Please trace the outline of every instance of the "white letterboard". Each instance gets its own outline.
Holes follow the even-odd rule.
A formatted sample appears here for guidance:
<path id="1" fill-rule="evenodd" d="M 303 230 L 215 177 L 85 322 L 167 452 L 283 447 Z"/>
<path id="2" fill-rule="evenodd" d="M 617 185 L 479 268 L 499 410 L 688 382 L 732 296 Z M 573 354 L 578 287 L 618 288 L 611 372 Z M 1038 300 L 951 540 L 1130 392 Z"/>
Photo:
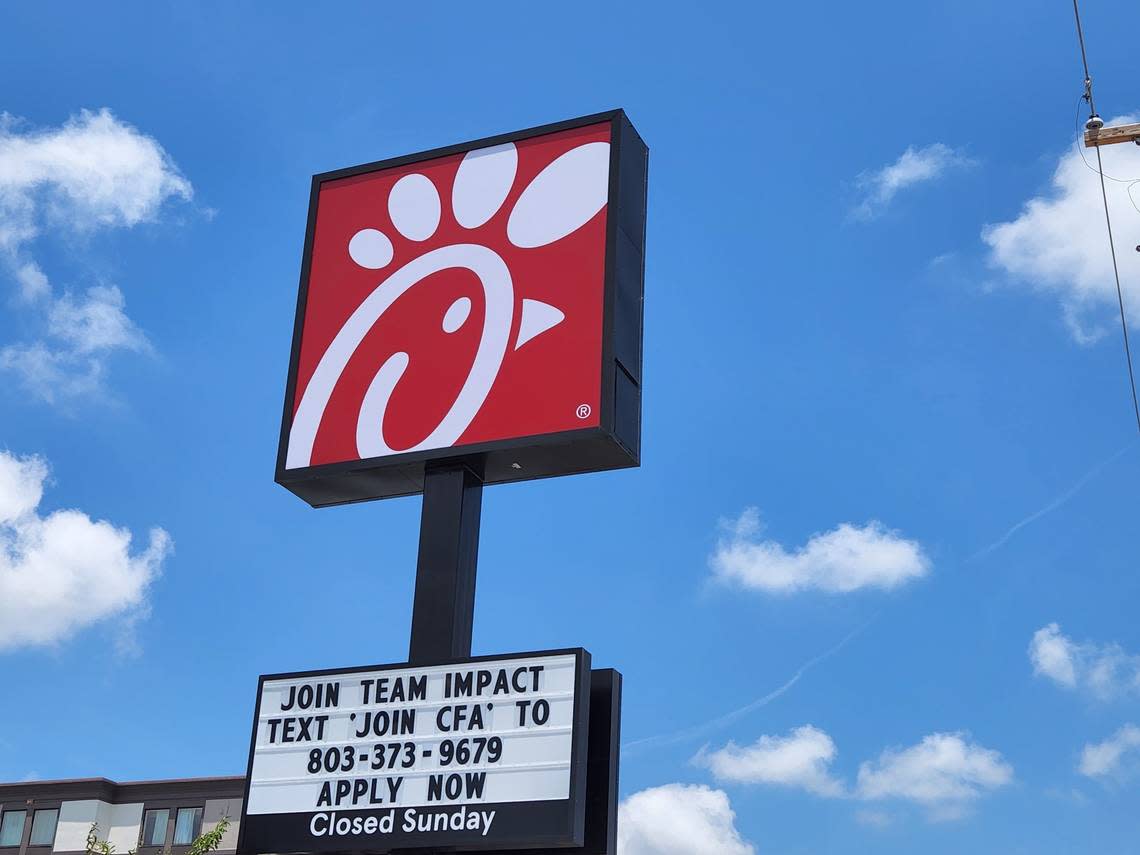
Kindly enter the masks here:
<path id="1" fill-rule="evenodd" d="M 403 667 L 266 678 L 261 686 L 250 773 L 247 815 L 373 810 L 386 808 L 563 800 L 570 799 L 579 670 L 578 656 L 571 652 L 418 667 Z"/>

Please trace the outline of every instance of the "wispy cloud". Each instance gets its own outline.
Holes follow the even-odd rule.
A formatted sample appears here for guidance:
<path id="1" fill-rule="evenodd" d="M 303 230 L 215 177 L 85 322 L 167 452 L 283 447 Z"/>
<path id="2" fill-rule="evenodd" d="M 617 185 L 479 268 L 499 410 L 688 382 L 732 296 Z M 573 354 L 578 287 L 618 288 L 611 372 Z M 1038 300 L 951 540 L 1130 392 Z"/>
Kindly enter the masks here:
<path id="1" fill-rule="evenodd" d="M 1140 738 L 1140 727 L 1127 723 L 1103 742 L 1087 744 L 1083 749 L 1080 759 L 1078 769 L 1081 774 L 1088 777 L 1102 779 L 1120 777 L 1140 766 Z"/>
<path id="2" fill-rule="evenodd" d="M 890 826 L 893 821 L 893 817 L 887 812 L 879 810 L 867 809 L 863 809 L 855 812 L 856 821 L 865 826 L 878 829 L 884 829 Z"/>
<path id="3" fill-rule="evenodd" d="M 1081 691 L 1096 699 L 1104 701 L 1124 694 L 1140 693 L 1140 656 L 1128 653 L 1117 644 L 1100 644 L 1088 641 L 1079 643 L 1064 635 L 1056 622 L 1035 631 L 1030 643 L 1028 654 L 1036 675 L 1045 677 L 1057 685 L 1070 690 Z"/>
<path id="4" fill-rule="evenodd" d="M 96 112 L 83 111 L 57 128 L 32 129 L 8 114 L 0 114 L 0 260 L 9 270 L 16 287 L 16 302 L 38 317 L 43 327 L 40 337 L 0 348 L 0 369 L 16 377 L 32 395 L 52 403 L 94 393 L 102 387 L 109 357 L 115 352 L 148 350 L 147 340 L 126 314 L 124 294 L 114 284 L 100 283 L 81 290 L 55 288 L 33 251 L 37 240 L 47 233 L 68 240 L 105 229 L 128 228 L 155 219 L 168 199 L 191 199 L 192 187 L 158 142 L 104 110 Z"/>
<path id="5" fill-rule="evenodd" d="M 856 179 L 856 184 L 863 194 L 862 201 L 852 210 L 852 217 L 861 220 L 870 220 L 882 214 L 899 193 L 914 186 L 935 181 L 949 171 L 973 166 L 976 162 L 961 151 L 939 142 L 920 148 L 909 146 L 897 160 L 879 169 L 861 173 Z"/>
<path id="6" fill-rule="evenodd" d="M 876 521 L 860 526 L 845 522 L 830 531 L 813 535 L 804 546 L 789 550 L 777 541 L 762 538 L 763 526 L 757 508 L 746 508 L 736 520 L 724 525 L 726 531 L 709 560 L 710 567 L 719 580 L 746 588 L 773 593 L 788 593 L 812 589 L 833 593 L 846 593 L 865 588 L 891 589 L 928 574 L 931 564 L 919 543 L 905 538 Z"/>

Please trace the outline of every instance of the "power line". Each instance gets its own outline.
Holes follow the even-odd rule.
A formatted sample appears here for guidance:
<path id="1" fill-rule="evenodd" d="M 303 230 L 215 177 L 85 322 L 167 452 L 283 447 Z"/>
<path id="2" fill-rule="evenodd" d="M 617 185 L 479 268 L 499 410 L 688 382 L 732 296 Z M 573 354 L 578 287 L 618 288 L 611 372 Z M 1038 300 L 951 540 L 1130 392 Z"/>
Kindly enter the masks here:
<path id="1" fill-rule="evenodd" d="M 1123 339 L 1132 399 L 1138 431 L 1140 431 L 1140 403 L 1138 399 L 1121 283 L 1110 214 L 1100 146 L 1096 146 L 1097 170 L 1100 182 L 1116 288 L 1122 328 Z M 1079 8 L 1077 0 L 1072 0 L 1084 72 L 1085 99 L 1089 102 L 1090 112 L 1090 123 L 1095 119 L 1099 121 L 1099 117 L 1096 111 L 1084 37 Z"/>
<path id="2" fill-rule="evenodd" d="M 1076 22 L 1077 31 L 1084 71 L 1085 97 L 1089 102 L 1092 115 L 1097 115 L 1092 95 L 1092 81 L 1089 69 L 1083 31 L 1078 4 L 1078 0 L 1073 0 L 1073 5 Z"/>

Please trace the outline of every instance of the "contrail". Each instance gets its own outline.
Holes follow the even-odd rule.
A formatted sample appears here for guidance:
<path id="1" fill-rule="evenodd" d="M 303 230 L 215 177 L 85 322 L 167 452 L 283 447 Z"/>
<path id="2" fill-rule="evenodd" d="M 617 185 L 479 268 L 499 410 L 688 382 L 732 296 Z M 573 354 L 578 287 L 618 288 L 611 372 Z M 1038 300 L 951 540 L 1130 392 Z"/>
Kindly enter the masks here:
<path id="1" fill-rule="evenodd" d="M 1066 503 L 1082 490 L 1084 486 L 1110 464 L 1114 462 L 1133 447 L 1134 443 L 1129 443 L 1105 460 L 1095 466 L 1064 492 L 1044 507 L 1016 523 L 997 540 L 979 550 L 967 558 L 966 562 L 971 562 L 990 553 L 1004 545 L 1021 529 L 1057 509 Z"/>
<path id="2" fill-rule="evenodd" d="M 779 698 L 796 685 L 809 670 L 837 653 L 875 621 L 880 615 L 876 615 L 850 632 L 834 646 L 807 661 L 783 684 L 746 705 L 699 725 L 670 733 L 641 738 L 623 744 L 622 751 L 627 756 L 634 756 L 639 750 L 650 746 L 671 745 L 697 739 L 726 726 Z M 1044 507 L 1016 523 L 997 540 L 977 551 L 966 560 L 971 562 L 1001 547 L 1021 529 L 1062 506 L 1080 492 L 1089 481 L 1131 449 L 1135 443 L 1129 443 L 1105 460 L 1095 466 L 1064 492 Z"/>
<path id="3" fill-rule="evenodd" d="M 637 739 L 623 744 L 622 753 L 627 757 L 637 753 L 638 749 L 655 745 L 671 745 L 695 739 L 722 728 L 777 699 L 788 691 L 812 668 L 836 654 L 875 621 L 880 616 L 877 614 L 850 632 L 835 645 L 804 663 L 785 683 L 761 697 L 739 708 L 699 725 L 671 733 Z"/>

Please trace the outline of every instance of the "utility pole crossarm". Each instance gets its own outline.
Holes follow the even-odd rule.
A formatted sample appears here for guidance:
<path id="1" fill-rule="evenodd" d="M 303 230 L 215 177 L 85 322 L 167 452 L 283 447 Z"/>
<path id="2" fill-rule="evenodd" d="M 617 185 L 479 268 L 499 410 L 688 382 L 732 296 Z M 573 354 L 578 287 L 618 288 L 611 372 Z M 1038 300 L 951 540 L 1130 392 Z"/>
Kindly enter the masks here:
<path id="1" fill-rule="evenodd" d="M 1094 147 L 1113 144 L 1132 142 L 1140 143 L 1140 123 L 1110 127 L 1102 127 L 1098 129 L 1089 129 L 1085 130 L 1084 143 L 1085 147 Z"/>

